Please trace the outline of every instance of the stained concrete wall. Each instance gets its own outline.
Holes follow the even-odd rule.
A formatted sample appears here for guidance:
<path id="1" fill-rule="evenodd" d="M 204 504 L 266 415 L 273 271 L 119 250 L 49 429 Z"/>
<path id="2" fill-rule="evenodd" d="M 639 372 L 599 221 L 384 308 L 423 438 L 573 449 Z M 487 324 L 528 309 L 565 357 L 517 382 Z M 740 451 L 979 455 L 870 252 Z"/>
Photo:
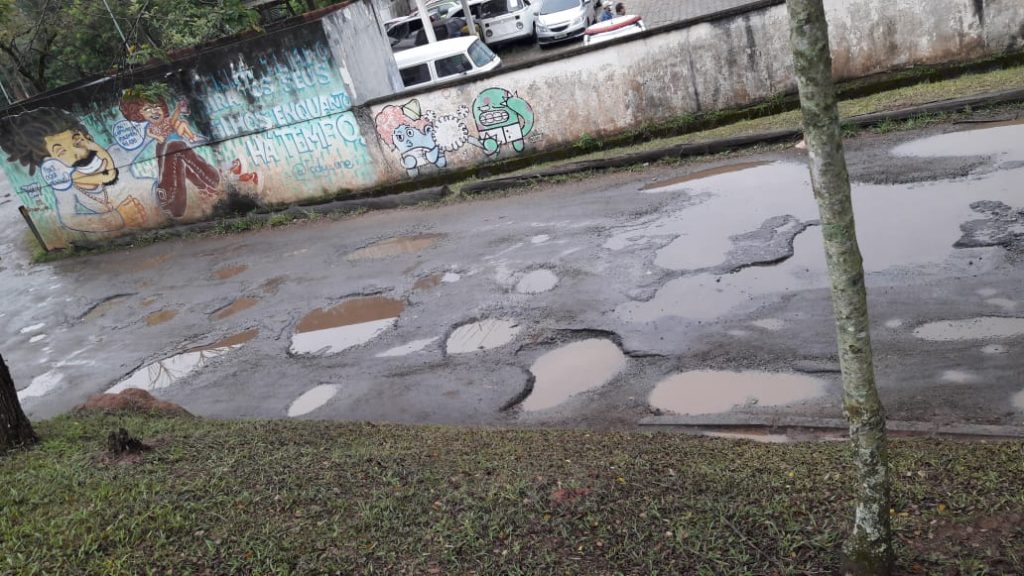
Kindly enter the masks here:
<path id="1" fill-rule="evenodd" d="M 776 1 L 755 10 L 667 31 L 525 68 L 505 71 L 474 81 L 374 103 L 370 111 L 377 129 L 377 142 L 388 161 L 380 170 L 383 180 L 412 178 L 525 153 L 560 149 L 572 145 L 585 136 L 600 137 L 680 116 L 751 104 L 780 93 L 795 91 L 786 7 Z M 1024 1 L 1015 0 L 826 0 L 836 79 L 845 80 L 911 66 L 967 61 L 1024 49 Z"/>
<path id="2" fill-rule="evenodd" d="M 149 121 L 126 110 L 122 79 L 110 78 L 35 100 L 0 123 L 0 145 L 13 159 L 2 165 L 5 175 L 52 248 L 74 242 L 94 244 L 112 236 L 209 217 L 215 206 L 233 195 L 247 196 L 262 204 L 279 204 L 345 190 L 357 190 L 441 174 L 457 167 L 471 167 L 506 158 L 572 146 L 586 135 L 598 138 L 682 115 L 747 105 L 795 89 L 788 39 L 788 18 L 783 3 L 767 0 L 754 8 L 651 32 L 628 41 L 583 49 L 527 67 L 510 67 L 467 81 L 375 99 L 377 95 L 394 91 L 398 79 L 392 57 L 362 47 L 386 41 L 378 26 L 357 26 L 374 11 L 367 0 L 348 11 L 271 34 L 248 43 L 220 48 L 155 71 L 136 82 L 166 85 L 168 92 L 157 99 L 167 106 Z M 849 79 L 909 66 L 965 61 L 1024 50 L 1024 1 L 1015 0 L 826 0 L 837 79 Z M 82 139 L 78 151 L 103 150 L 103 158 L 58 156 L 46 138 L 63 134 L 62 146 L 77 146 L 67 138 L 77 132 Z M 186 130 L 167 123 L 181 99 Z M 104 179 L 105 160 L 118 167 L 116 179 Z M 68 114 L 79 124 L 70 126 L 54 109 Z M 26 146 L 26 141 L 44 142 L 46 148 Z"/>

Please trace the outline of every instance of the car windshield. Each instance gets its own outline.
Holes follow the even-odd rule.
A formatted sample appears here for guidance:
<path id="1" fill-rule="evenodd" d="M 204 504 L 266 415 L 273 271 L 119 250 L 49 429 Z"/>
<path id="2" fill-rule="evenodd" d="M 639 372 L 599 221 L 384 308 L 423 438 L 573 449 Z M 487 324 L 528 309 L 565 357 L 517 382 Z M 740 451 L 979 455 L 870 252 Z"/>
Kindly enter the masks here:
<path id="1" fill-rule="evenodd" d="M 551 14 L 579 7 L 580 5 L 580 0 L 544 0 L 540 12 L 543 15 Z"/>
<path id="2" fill-rule="evenodd" d="M 499 16 L 509 13 L 509 4 L 508 0 L 489 0 L 481 4 L 480 9 L 480 18 L 483 19 L 493 18 Z"/>

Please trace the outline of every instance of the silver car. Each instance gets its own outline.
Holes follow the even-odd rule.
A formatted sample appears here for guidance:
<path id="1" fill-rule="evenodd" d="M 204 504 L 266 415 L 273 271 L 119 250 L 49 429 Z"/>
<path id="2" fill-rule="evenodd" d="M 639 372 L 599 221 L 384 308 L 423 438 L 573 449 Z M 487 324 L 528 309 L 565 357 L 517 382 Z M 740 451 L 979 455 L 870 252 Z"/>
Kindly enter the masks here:
<path id="1" fill-rule="evenodd" d="M 543 45 L 581 37 L 594 20 L 593 0 L 543 0 L 536 22 L 537 43 Z"/>

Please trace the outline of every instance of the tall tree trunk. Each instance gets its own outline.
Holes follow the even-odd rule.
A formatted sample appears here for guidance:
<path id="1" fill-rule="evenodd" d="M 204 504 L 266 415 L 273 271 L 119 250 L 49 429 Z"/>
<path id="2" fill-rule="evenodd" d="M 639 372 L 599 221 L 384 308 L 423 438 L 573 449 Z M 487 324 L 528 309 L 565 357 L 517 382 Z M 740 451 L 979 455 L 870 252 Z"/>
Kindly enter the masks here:
<path id="1" fill-rule="evenodd" d="M 856 506 L 854 527 L 845 549 L 845 572 L 859 576 L 891 574 L 894 559 L 890 517 L 890 483 L 884 409 L 877 393 L 869 334 L 869 325 L 862 259 L 857 242 L 848 173 L 844 153 L 834 85 L 823 0 L 788 0 L 793 54 L 801 101 L 812 183 L 820 214 L 838 336 L 838 345 L 844 393 L 844 409 L 849 425 L 857 473 Z"/>
<path id="2" fill-rule="evenodd" d="M 33 444 L 38 440 L 29 421 L 22 410 L 19 402 L 13 380 L 4 360 L 0 356 L 0 453 L 12 448 Z"/>

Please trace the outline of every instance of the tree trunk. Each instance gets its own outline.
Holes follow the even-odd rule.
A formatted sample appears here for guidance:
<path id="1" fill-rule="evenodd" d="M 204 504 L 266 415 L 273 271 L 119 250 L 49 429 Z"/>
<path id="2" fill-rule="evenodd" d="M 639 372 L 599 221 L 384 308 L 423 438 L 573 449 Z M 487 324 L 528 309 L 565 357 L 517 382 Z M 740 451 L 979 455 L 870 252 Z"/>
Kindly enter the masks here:
<path id="1" fill-rule="evenodd" d="M 890 483 L 884 409 L 880 401 L 875 384 L 862 260 L 856 238 L 849 179 L 844 153 L 834 85 L 823 0 L 788 0 L 793 54 L 803 113 L 812 184 L 820 213 L 838 337 L 838 345 L 844 393 L 844 410 L 849 424 L 857 474 L 856 510 L 853 531 L 845 547 L 845 572 L 859 576 L 890 575 L 894 561 L 890 517 Z"/>
<path id="2" fill-rule="evenodd" d="M 29 421 L 22 411 L 12 377 L 2 357 L 0 357 L 0 453 L 12 448 L 29 445 L 35 443 L 37 439 Z"/>

